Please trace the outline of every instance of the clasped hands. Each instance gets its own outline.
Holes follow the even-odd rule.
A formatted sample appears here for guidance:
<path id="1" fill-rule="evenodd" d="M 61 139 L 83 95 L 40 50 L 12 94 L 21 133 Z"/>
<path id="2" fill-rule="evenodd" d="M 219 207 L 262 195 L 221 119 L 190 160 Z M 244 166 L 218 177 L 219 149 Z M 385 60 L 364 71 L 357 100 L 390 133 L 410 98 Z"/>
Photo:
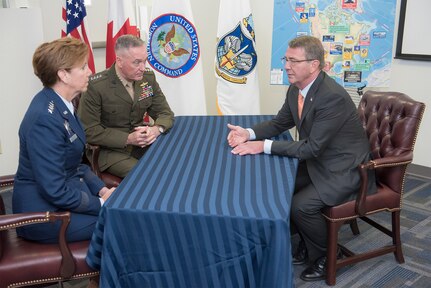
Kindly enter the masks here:
<path id="1" fill-rule="evenodd" d="M 142 148 L 147 146 L 153 143 L 157 138 L 160 134 L 160 132 L 157 126 L 137 126 L 139 127 L 135 127 L 133 132 L 128 135 L 127 143 L 125 144 L 131 145 L 138 146 Z"/>
<path id="2" fill-rule="evenodd" d="M 109 188 L 105 187 L 103 187 L 99 192 L 98 194 L 100 198 L 101 198 L 105 201 L 109 198 L 114 191 L 115 191 L 116 187 Z"/>
<path id="3" fill-rule="evenodd" d="M 233 148 L 231 152 L 236 155 L 241 155 L 256 154 L 263 153 L 264 149 L 264 141 L 249 141 L 250 137 L 250 133 L 245 129 L 240 126 L 236 126 L 231 124 L 226 124 L 230 130 L 228 134 L 227 139 L 229 146 Z"/>

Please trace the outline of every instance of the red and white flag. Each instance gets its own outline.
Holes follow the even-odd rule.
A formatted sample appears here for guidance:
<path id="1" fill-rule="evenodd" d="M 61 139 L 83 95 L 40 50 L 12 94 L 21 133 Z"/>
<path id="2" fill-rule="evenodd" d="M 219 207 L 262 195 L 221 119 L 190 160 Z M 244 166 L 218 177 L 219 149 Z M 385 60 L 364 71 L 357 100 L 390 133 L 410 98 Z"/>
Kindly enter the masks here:
<path id="1" fill-rule="evenodd" d="M 115 61 L 115 53 L 114 49 L 116 40 L 121 36 L 126 34 L 130 34 L 138 36 L 138 32 L 136 24 L 135 15 L 133 8 L 132 0 L 109 0 L 108 7 L 109 12 L 108 13 L 107 34 L 106 49 L 106 68 L 109 68 Z"/>
<path id="2" fill-rule="evenodd" d="M 65 22 L 65 29 L 62 29 L 61 33 L 61 37 L 66 37 L 70 36 L 74 38 L 80 39 L 87 44 L 89 50 L 89 54 L 88 65 L 91 71 L 95 74 L 95 67 L 93 53 L 91 43 L 88 38 L 85 26 L 86 8 L 85 10 L 84 0 L 67 0 L 63 2 L 62 13 L 62 17 Z"/>

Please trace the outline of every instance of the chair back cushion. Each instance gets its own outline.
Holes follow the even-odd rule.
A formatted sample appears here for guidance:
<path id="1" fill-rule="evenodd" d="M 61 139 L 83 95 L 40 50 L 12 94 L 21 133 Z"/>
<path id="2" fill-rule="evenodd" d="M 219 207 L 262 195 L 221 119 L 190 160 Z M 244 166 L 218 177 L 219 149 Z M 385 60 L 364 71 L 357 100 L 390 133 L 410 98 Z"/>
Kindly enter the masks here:
<path id="1" fill-rule="evenodd" d="M 2 189 L 6 187 L 12 187 L 14 182 L 14 175 L 3 175 L 5 176 L 0 176 L 0 188 Z M 6 231 L 0 231 L 0 258 L 2 257 L 4 244 L 3 243 L 6 236 Z M 4 202 L 1 193 L 0 194 L 0 215 L 4 215 L 6 214 L 6 210 Z"/>
<path id="2" fill-rule="evenodd" d="M 1 259 L 3 252 L 3 248 L 4 244 L 3 244 L 5 236 L 6 231 L 0 231 L 0 259 Z M 0 215 L 5 215 L 5 208 L 1 194 L 0 195 Z"/>
<path id="3" fill-rule="evenodd" d="M 72 105 L 74 106 L 75 112 L 77 112 L 79 105 L 81 94 L 78 95 L 74 98 L 72 100 Z"/>
<path id="4" fill-rule="evenodd" d="M 0 215 L 5 215 L 5 207 L 1 193 L 0 195 Z"/>
<path id="5" fill-rule="evenodd" d="M 358 107 L 358 112 L 364 128 L 366 131 L 370 144 L 373 159 L 377 159 L 383 157 L 398 156 L 407 151 L 412 151 L 415 143 L 420 122 L 424 112 L 425 105 L 412 99 L 403 93 L 395 92 L 367 91 L 363 96 Z M 405 170 L 407 165 L 400 165 L 402 166 L 378 168 L 376 172 L 377 185 L 381 186 L 387 186 L 398 193 L 402 193 Z"/>

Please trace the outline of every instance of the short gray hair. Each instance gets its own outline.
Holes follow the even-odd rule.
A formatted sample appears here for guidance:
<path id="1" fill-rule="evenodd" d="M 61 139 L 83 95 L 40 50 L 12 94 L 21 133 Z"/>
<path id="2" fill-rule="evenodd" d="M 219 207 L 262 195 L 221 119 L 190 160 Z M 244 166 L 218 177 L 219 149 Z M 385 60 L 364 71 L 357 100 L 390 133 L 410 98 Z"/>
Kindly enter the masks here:
<path id="1" fill-rule="evenodd" d="M 123 49 L 128 49 L 131 47 L 140 47 L 145 45 L 145 42 L 140 38 L 136 36 L 128 34 L 127 34 L 119 37 L 116 41 L 115 48 L 114 47 L 115 51 L 116 52 Z"/>

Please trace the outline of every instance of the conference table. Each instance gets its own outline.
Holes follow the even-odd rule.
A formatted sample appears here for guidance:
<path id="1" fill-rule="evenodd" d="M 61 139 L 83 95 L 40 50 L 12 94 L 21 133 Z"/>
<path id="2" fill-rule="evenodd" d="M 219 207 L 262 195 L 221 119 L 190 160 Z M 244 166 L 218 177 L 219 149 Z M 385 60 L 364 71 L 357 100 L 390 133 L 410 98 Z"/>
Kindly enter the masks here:
<path id="1" fill-rule="evenodd" d="M 178 116 L 172 129 L 158 138 L 103 206 L 92 238 L 87 256 L 87 264 L 100 271 L 100 287 L 219 287 L 293 287 L 293 272 L 291 256 L 289 214 L 298 160 L 292 158 L 262 154 L 241 156 L 232 154 L 226 139 L 229 131 L 227 123 L 248 127 L 273 117 L 258 115 L 254 116 Z M 285 133 L 273 139 L 291 140 L 290 133 Z"/>

